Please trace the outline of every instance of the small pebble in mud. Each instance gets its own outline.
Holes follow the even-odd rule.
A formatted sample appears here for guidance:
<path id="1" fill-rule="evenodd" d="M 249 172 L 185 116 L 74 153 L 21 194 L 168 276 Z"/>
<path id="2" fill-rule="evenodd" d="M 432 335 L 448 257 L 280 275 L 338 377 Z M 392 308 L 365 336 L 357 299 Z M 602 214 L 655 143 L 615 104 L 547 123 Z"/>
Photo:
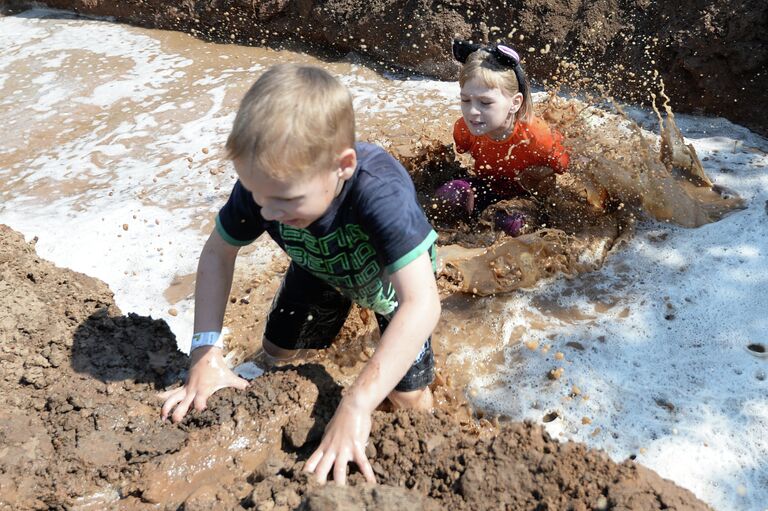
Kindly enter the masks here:
<path id="1" fill-rule="evenodd" d="M 526 342 L 525 345 L 529 350 L 534 351 L 538 348 L 538 342 L 534 340 L 530 340 Z"/>
<path id="2" fill-rule="evenodd" d="M 207 147 L 205 147 L 201 149 L 204 154 L 208 154 L 209 153 L 209 149 Z"/>
<path id="3" fill-rule="evenodd" d="M 606 497 L 604 496 L 600 496 L 602 497 L 599 497 L 595 505 L 595 509 L 601 511 L 608 509 L 608 501 Z"/>
<path id="4" fill-rule="evenodd" d="M 178 313 L 177 309 L 173 308 L 171 308 L 168 310 L 168 314 L 175 317 Z"/>
<path id="5" fill-rule="evenodd" d="M 122 227 L 123 230 L 126 231 L 127 231 L 129 227 L 128 224 L 123 224 Z"/>

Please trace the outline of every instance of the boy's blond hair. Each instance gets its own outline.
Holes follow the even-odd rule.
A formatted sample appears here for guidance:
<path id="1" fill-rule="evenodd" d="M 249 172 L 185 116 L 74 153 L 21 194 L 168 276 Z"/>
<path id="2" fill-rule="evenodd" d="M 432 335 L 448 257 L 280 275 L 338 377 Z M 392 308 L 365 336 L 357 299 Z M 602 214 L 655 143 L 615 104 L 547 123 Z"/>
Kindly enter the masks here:
<path id="1" fill-rule="evenodd" d="M 242 159 L 249 169 L 254 167 L 272 177 L 280 179 L 307 176 L 323 170 L 331 170 L 335 159 L 343 149 L 355 147 L 355 123 L 351 96 L 348 90 L 329 73 L 317 67 L 293 64 L 280 64 L 272 67 L 260 76 L 243 98 L 226 144 L 229 159 Z"/>
<path id="2" fill-rule="evenodd" d="M 533 104 L 528 84 L 519 84 L 516 73 L 510 67 L 499 64 L 490 52 L 481 49 L 470 54 L 461 69 L 459 76 L 459 83 L 461 87 L 474 78 L 479 78 L 488 88 L 499 88 L 511 97 L 520 91 L 523 95 L 523 100 L 520 108 L 515 115 L 515 121 L 527 122 L 531 121 L 533 114 Z"/>

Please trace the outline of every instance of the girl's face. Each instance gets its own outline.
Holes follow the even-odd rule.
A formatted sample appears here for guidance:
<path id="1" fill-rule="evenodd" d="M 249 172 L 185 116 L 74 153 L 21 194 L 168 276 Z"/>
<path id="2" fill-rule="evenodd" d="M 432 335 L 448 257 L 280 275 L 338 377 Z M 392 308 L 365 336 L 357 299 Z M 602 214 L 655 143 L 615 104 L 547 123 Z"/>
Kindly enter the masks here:
<path id="1" fill-rule="evenodd" d="M 503 138 L 510 133 L 513 126 L 516 112 L 521 108 L 523 96 L 519 92 L 511 96 L 499 88 L 490 88 L 479 78 L 474 78 L 465 82 L 460 92 L 462 115 L 471 133 L 476 136 L 487 135 L 492 138 L 499 139 Z"/>

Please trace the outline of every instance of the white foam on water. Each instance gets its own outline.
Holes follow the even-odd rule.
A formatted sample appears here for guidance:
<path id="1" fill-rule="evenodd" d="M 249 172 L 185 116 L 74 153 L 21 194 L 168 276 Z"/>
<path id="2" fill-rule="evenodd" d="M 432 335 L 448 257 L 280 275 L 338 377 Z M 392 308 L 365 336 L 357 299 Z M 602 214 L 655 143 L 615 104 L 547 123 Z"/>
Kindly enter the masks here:
<path id="1" fill-rule="evenodd" d="M 498 343 L 452 355 L 477 365 L 502 350 L 506 359 L 495 374 L 472 380 L 477 404 L 491 411 L 540 422 L 545 413 L 557 411 L 559 417 L 545 425 L 557 438 L 578 440 L 607 451 L 616 461 L 630 456 L 690 490 L 717 509 L 763 511 L 768 500 L 768 359 L 753 356 L 745 347 L 753 342 L 767 343 L 768 222 L 766 217 L 768 142 L 727 120 L 678 115 L 676 119 L 716 183 L 732 188 L 747 200 L 748 208 L 714 224 L 692 229 L 649 223 L 598 272 L 542 283 L 535 289 L 496 298 L 506 303 L 507 313 L 497 318 Z M 278 61 L 316 62 L 307 56 L 280 51 L 244 62 L 234 46 L 210 45 L 188 37 L 184 54 L 173 54 L 159 42 L 160 33 L 94 20 L 62 18 L 60 13 L 36 10 L 17 16 L 0 17 L 0 124 L 11 128 L 0 144 L 0 158 L 11 163 L 0 169 L 0 220 L 37 241 L 39 256 L 108 282 L 122 311 L 167 319 L 182 348 L 188 350 L 192 319 L 192 300 L 169 304 L 162 295 L 176 277 L 194 274 L 200 249 L 235 179 L 232 169 L 220 156 L 238 101 L 259 71 Z M 342 81 L 352 90 L 357 111 L 408 125 L 414 103 L 458 117 L 458 85 L 421 79 L 380 78 L 360 65 L 347 65 Z M 515 327 L 527 328 L 532 317 L 548 326 L 524 337 L 551 349 L 531 351 L 512 340 Z M 244 264 L 264 269 L 277 249 L 270 241 L 262 239 Z M 630 108 L 633 117 L 648 130 L 656 126 L 652 112 Z M 31 84 L 13 88 L 13 70 L 23 68 Z M 551 314 L 550 306 L 581 312 L 578 320 Z M 558 380 L 547 379 L 547 372 L 560 366 L 565 370 Z M 34 143 L 55 129 L 54 145 Z M 200 67 L 195 64 L 208 53 L 218 57 Z M 88 62 L 82 71 L 74 67 L 73 56 Z"/>
<path id="2" fill-rule="evenodd" d="M 606 450 L 616 461 L 635 455 L 638 461 L 688 489 L 718 509 L 763 510 L 768 494 L 768 362 L 747 350 L 749 343 L 768 343 L 768 295 L 765 291 L 768 280 L 768 172 L 767 141 L 753 135 L 741 139 L 742 127 L 729 127 L 727 122 L 678 115 L 679 126 L 689 137 L 714 182 L 731 188 L 747 200 L 748 208 L 715 223 L 691 230 L 659 223 L 641 225 L 635 238 L 610 257 L 605 267 L 595 273 L 544 285 L 509 298 L 510 315 L 506 320 L 523 327 L 526 321 L 517 319 L 523 309 L 549 324 L 546 338 L 539 332 L 536 340 L 552 345 L 547 354 L 507 346 L 508 360 L 512 353 L 525 353 L 526 363 L 502 366 L 497 374 L 473 380 L 479 406 L 514 417 L 524 417 L 541 423 L 546 412 L 557 411 L 561 419 L 552 434 Z M 564 322 L 554 319 L 537 304 L 555 302 L 557 306 L 580 311 L 587 319 Z M 612 305 L 607 312 L 596 313 L 595 296 Z M 555 382 L 546 377 L 549 370 L 562 366 L 564 374 Z M 706 136 L 693 137 L 704 125 L 709 125 Z M 577 341 L 585 350 L 567 345 Z"/>

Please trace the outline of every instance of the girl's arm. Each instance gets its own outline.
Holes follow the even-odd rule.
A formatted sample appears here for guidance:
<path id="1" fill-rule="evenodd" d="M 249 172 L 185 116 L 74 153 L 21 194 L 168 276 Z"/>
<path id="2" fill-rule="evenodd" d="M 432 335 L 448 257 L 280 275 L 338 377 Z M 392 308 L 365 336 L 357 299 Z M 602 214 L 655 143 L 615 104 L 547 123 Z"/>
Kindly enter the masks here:
<path id="1" fill-rule="evenodd" d="M 533 151 L 541 157 L 540 165 L 548 167 L 558 173 L 562 173 L 566 171 L 569 165 L 570 158 L 567 150 L 564 144 L 564 138 L 562 134 L 543 120 L 535 117 L 527 126 L 527 129 L 532 142 L 529 147 L 529 151 Z"/>
<path id="2" fill-rule="evenodd" d="M 455 144 L 455 152 L 462 154 L 468 152 L 471 148 L 472 144 L 471 135 L 462 116 L 454 123 L 453 136 Z"/>

